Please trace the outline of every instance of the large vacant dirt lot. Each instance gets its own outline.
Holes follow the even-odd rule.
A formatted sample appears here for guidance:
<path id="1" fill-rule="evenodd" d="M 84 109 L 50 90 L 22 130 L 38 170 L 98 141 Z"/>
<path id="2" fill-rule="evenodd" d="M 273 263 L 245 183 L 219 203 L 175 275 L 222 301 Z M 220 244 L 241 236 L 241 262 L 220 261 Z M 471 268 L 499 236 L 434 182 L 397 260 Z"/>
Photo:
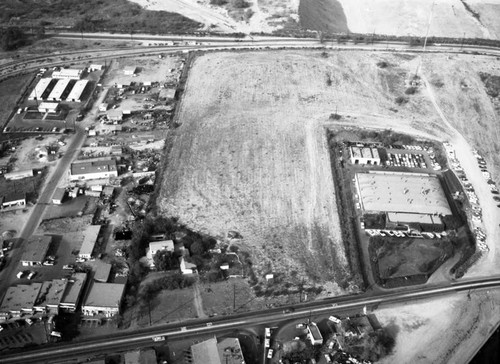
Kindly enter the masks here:
<path id="1" fill-rule="evenodd" d="M 328 116 L 337 109 L 343 117 L 338 123 L 352 125 L 394 129 L 423 136 L 453 141 L 456 135 L 453 125 L 461 130 L 467 124 L 469 141 L 485 150 L 496 150 L 496 140 L 490 137 L 485 144 L 482 129 L 494 136 L 499 127 L 477 72 L 499 73 L 481 56 L 465 56 L 427 55 L 423 63 L 423 73 L 429 81 L 429 90 L 423 84 L 413 95 L 405 95 L 406 82 L 420 60 L 411 54 L 370 54 L 359 52 L 340 52 L 325 54 L 318 51 L 288 51 L 280 52 L 207 54 L 196 60 L 192 69 L 179 115 L 180 126 L 170 154 L 160 201 L 161 209 L 170 216 L 177 216 L 189 226 L 221 238 L 230 230 L 236 230 L 243 235 L 242 246 L 249 250 L 259 279 L 267 272 L 284 273 L 286 282 L 296 283 L 305 276 L 318 282 L 332 281 L 338 284 L 352 276 L 341 240 L 328 152 L 326 148 L 324 127 L 332 123 Z M 443 121 L 432 101 L 447 109 L 468 109 L 468 114 Z M 462 88 L 460 81 L 464 77 L 451 69 L 464 69 L 470 87 Z M 402 95 L 406 100 L 399 106 L 394 100 Z M 498 177 L 495 167 L 491 166 L 492 172 Z M 443 95 L 440 89 L 447 90 L 448 95 Z"/>

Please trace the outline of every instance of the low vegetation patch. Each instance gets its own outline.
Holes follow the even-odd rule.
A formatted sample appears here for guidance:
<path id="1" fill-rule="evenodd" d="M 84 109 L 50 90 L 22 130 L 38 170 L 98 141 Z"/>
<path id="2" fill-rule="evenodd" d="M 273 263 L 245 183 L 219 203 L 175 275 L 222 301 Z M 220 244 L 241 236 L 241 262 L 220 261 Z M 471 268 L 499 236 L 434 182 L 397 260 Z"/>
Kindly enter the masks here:
<path id="1" fill-rule="evenodd" d="M 159 34 L 170 33 L 187 33 L 196 31 L 200 28 L 200 24 L 179 14 L 162 11 L 149 11 L 136 4 L 125 0 L 92 0 L 82 1 L 76 0 L 54 1 L 42 1 L 28 0 L 23 2 L 8 0 L 0 3 L 0 22 L 6 25 L 10 22 L 20 26 L 30 26 L 37 25 L 43 27 L 72 27 L 77 30 L 86 31 L 119 31 L 129 33 L 133 31 Z"/>

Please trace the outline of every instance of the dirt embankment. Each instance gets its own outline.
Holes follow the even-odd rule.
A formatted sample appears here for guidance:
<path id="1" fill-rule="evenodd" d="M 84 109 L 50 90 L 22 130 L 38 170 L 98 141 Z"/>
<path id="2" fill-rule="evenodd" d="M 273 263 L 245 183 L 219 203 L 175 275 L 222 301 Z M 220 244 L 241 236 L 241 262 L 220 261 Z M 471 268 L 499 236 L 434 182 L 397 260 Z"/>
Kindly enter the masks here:
<path id="1" fill-rule="evenodd" d="M 341 33 L 348 33 L 348 28 L 347 19 L 343 10 L 342 6 L 338 0 L 301 0 L 299 6 L 299 17 L 301 26 L 306 29 L 326 32 Z"/>

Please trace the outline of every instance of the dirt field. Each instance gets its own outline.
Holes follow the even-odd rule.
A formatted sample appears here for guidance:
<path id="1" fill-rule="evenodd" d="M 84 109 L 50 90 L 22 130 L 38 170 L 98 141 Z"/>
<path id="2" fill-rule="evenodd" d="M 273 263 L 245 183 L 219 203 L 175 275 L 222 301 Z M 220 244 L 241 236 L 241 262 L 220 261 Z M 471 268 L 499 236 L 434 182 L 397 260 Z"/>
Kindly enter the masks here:
<path id="1" fill-rule="evenodd" d="M 332 258 L 322 261 L 319 255 L 334 254 L 343 259 L 342 249 L 332 252 L 332 246 L 341 247 L 339 234 L 335 227 L 336 213 L 322 128 L 332 125 L 378 128 L 391 128 L 395 131 L 433 139 L 450 141 L 455 148 L 457 157 L 474 187 L 482 207 L 489 252 L 465 277 L 498 273 L 500 254 L 494 243 L 500 238 L 500 214 L 470 148 L 476 148 L 487 160 L 489 170 L 499 182 L 499 131 L 498 116 L 479 76 L 479 72 L 500 75 L 497 63 L 484 56 L 425 55 L 421 69 L 421 83 L 414 95 L 405 95 L 410 75 L 415 72 L 420 59 L 411 54 L 369 54 L 354 52 L 337 52 L 322 56 L 319 51 L 258 53 L 226 53 L 206 55 L 195 62 L 180 111 L 181 126 L 169 157 L 161 201 L 163 212 L 178 217 L 190 227 L 221 237 L 229 230 L 239 231 L 243 236 L 240 246 L 250 250 L 259 279 L 266 272 L 287 272 L 286 279 L 293 280 L 294 269 L 302 276 L 309 266 L 321 267 L 322 278 L 333 272 Z M 413 305 L 407 312 L 399 307 L 386 309 L 386 322 L 400 323 L 395 352 L 386 362 L 462 362 L 465 354 L 484 340 L 497 319 L 493 319 L 497 314 L 491 300 L 483 295 L 468 303 L 466 298 L 457 295 L 451 299 Z M 328 118 L 336 110 L 342 117 L 334 122 Z M 320 244 L 325 236 L 332 238 L 335 244 Z M 202 291 L 206 311 L 211 302 Z M 406 97 L 405 102 L 399 105 L 394 100 L 399 96 Z M 205 69 L 211 69 L 212 78 L 206 77 Z"/>
<path id="2" fill-rule="evenodd" d="M 17 100 L 18 100 L 24 91 L 25 87 L 30 83 L 33 78 L 33 75 L 23 75 L 25 76 L 20 76 L 9 79 L 0 83 L 0 127 L 3 129 L 9 116 L 13 110 Z"/>
<path id="3" fill-rule="evenodd" d="M 344 10 L 347 20 L 347 25 L 350 31 L 360 33 L 371 33 L 375 32 L 379 34 L 425 36 L 427 29 L 433 0 L 411 1 L 406 0 L 396 2 L 389 0 L 360 0 L 356 1 L 344 0 L 339 0 Z M 475 19 L 471 13 L 467 10 L 460 0 L 441 0 L 435 2 L 429 31 L 429 35 L 437 35 L 449 37 L 461 37 L 465 34 L 469 38 L 496 38 L 492 27 L 488 24 L 484 25 Z M 489 2 L 484 0 L 477 0 L 474 2 Z"/>
<path id="4" fill-rule="evenodd" d="M 466 292 L 411 304 L 383 307 L 374 311 L 381 325 L 391 327 L 392 332 L 396 334 L 396 344 L 394 352 L 379 362 L 381 363 L 402 363 L 406 364 L 443 363 L 467 363 L 471 360 L 478 345 L 478 340 L 486 340 L 494 329 L 500 313 L 499 292 L 494 290 L 474 292 L 468 297 Z"/>
<path id="5" fill-rule="evenodd" d="M 248 8 L 252 10 L 253 14 L 249 20 L 241 20 L 230 16 L 228 9 L 231 10 L 231 6 L 216 6 L 210 5 L 210 0 L 130 0 L 149 10 L 176 12 L 205 25 L 206 29 L 232 33 L 235 32 L 271 32 L 276 29 L 285 21 L 289 18 L 297 19 L 299 0 L 264 0 L 250 1 L 251 6 Z"/>
<path id="6" fill-rule="evenodd" d="M 386 243 L 377 250 L 378 267 L 381 279 L 409 276 L 419 274 L 426 274 L 443 261 L 453 254 L 452 244 L 443 242 L 424 239 L 405 239 L 404 241 L 396 240 Z"/>
<path id="7" fill-rule="evenodd" d="M 269 272 L 284 273 L 291 284 L 297 284 L 303 277 L 320 282 L 331 281 L 344 284 L 351 274 L 341 241 L 325 133 L 316 118 L 333 101 L 323 78 L 329 67 L 328 62 L 318 57 L 312 59 L 304 53 L 281 53 L 221 54 L 204 56 L 196 61 L 187 85 L 187 94 L 181 106 L 180 119 L 182 123 L 170 154 L 161 197 L 161 207 L 166 214 L 180 217 L 182 222 L 217 237 L 222 237 L 230 230 L 236 230 L 243 235 L 242 246 L 251 251 L 254 267 L 259 281 Z M 211 77 L 206 77 L 205 69 L 211 69 Z M 242 61 L 249 66 L 242 69 L 239 65 Z M 306 66 L 315 62 L 317 68 Z M 289 274 L 295 270 L 295 277 Z"/>

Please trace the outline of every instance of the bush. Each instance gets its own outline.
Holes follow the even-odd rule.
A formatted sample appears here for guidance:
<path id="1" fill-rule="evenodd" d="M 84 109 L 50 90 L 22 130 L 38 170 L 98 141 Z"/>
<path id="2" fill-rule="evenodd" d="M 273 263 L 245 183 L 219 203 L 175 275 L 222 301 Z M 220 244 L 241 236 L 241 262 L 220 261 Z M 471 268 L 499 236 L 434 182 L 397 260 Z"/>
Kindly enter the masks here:
<path id="1" fill-rule="evenodd" d="M 385 61 L 379 61 L 377 64 L 378 67 L 384 69 L 382 68 L 386 68 L 390 65 Z"/>
<path id="2" fill-rule="evenodd" d="M 406 97 L 402 96 L 398 96 L 395 100 L 396 104 L 401 105 L 402 105 L 408 102 L 408 99 Z"/>
<path id="3" fill-rule="evenodd" d="M 248 8 L 250 5 L 247 1 L 243 0 L 233 0 L 233 6 L 236 8 Z"/>
<path id="4" fill-rule="evenodd" d="M 18 48 L 22 46 L 26 43 L 26 37 L 23 31 L 16 27 L 9 27 L 6 29 L 0 31 L 0 42 L 2 50 L 7 51 L 13 50 Z"/>
<path id="5" fill-rule="evenodd" d="M 228 2 L 225 0 L 210 0 L 210 4 L 213 5 L 221 6 L 226 4 Z"/>
<path id="6" fill-rule="evenodd" d="M 409 87 L 405 90 L 405 94 L 410 95 L 412 95 L 416 93 L 417 92 L 417 88 L 413 86 L 410 87 Z"/>

